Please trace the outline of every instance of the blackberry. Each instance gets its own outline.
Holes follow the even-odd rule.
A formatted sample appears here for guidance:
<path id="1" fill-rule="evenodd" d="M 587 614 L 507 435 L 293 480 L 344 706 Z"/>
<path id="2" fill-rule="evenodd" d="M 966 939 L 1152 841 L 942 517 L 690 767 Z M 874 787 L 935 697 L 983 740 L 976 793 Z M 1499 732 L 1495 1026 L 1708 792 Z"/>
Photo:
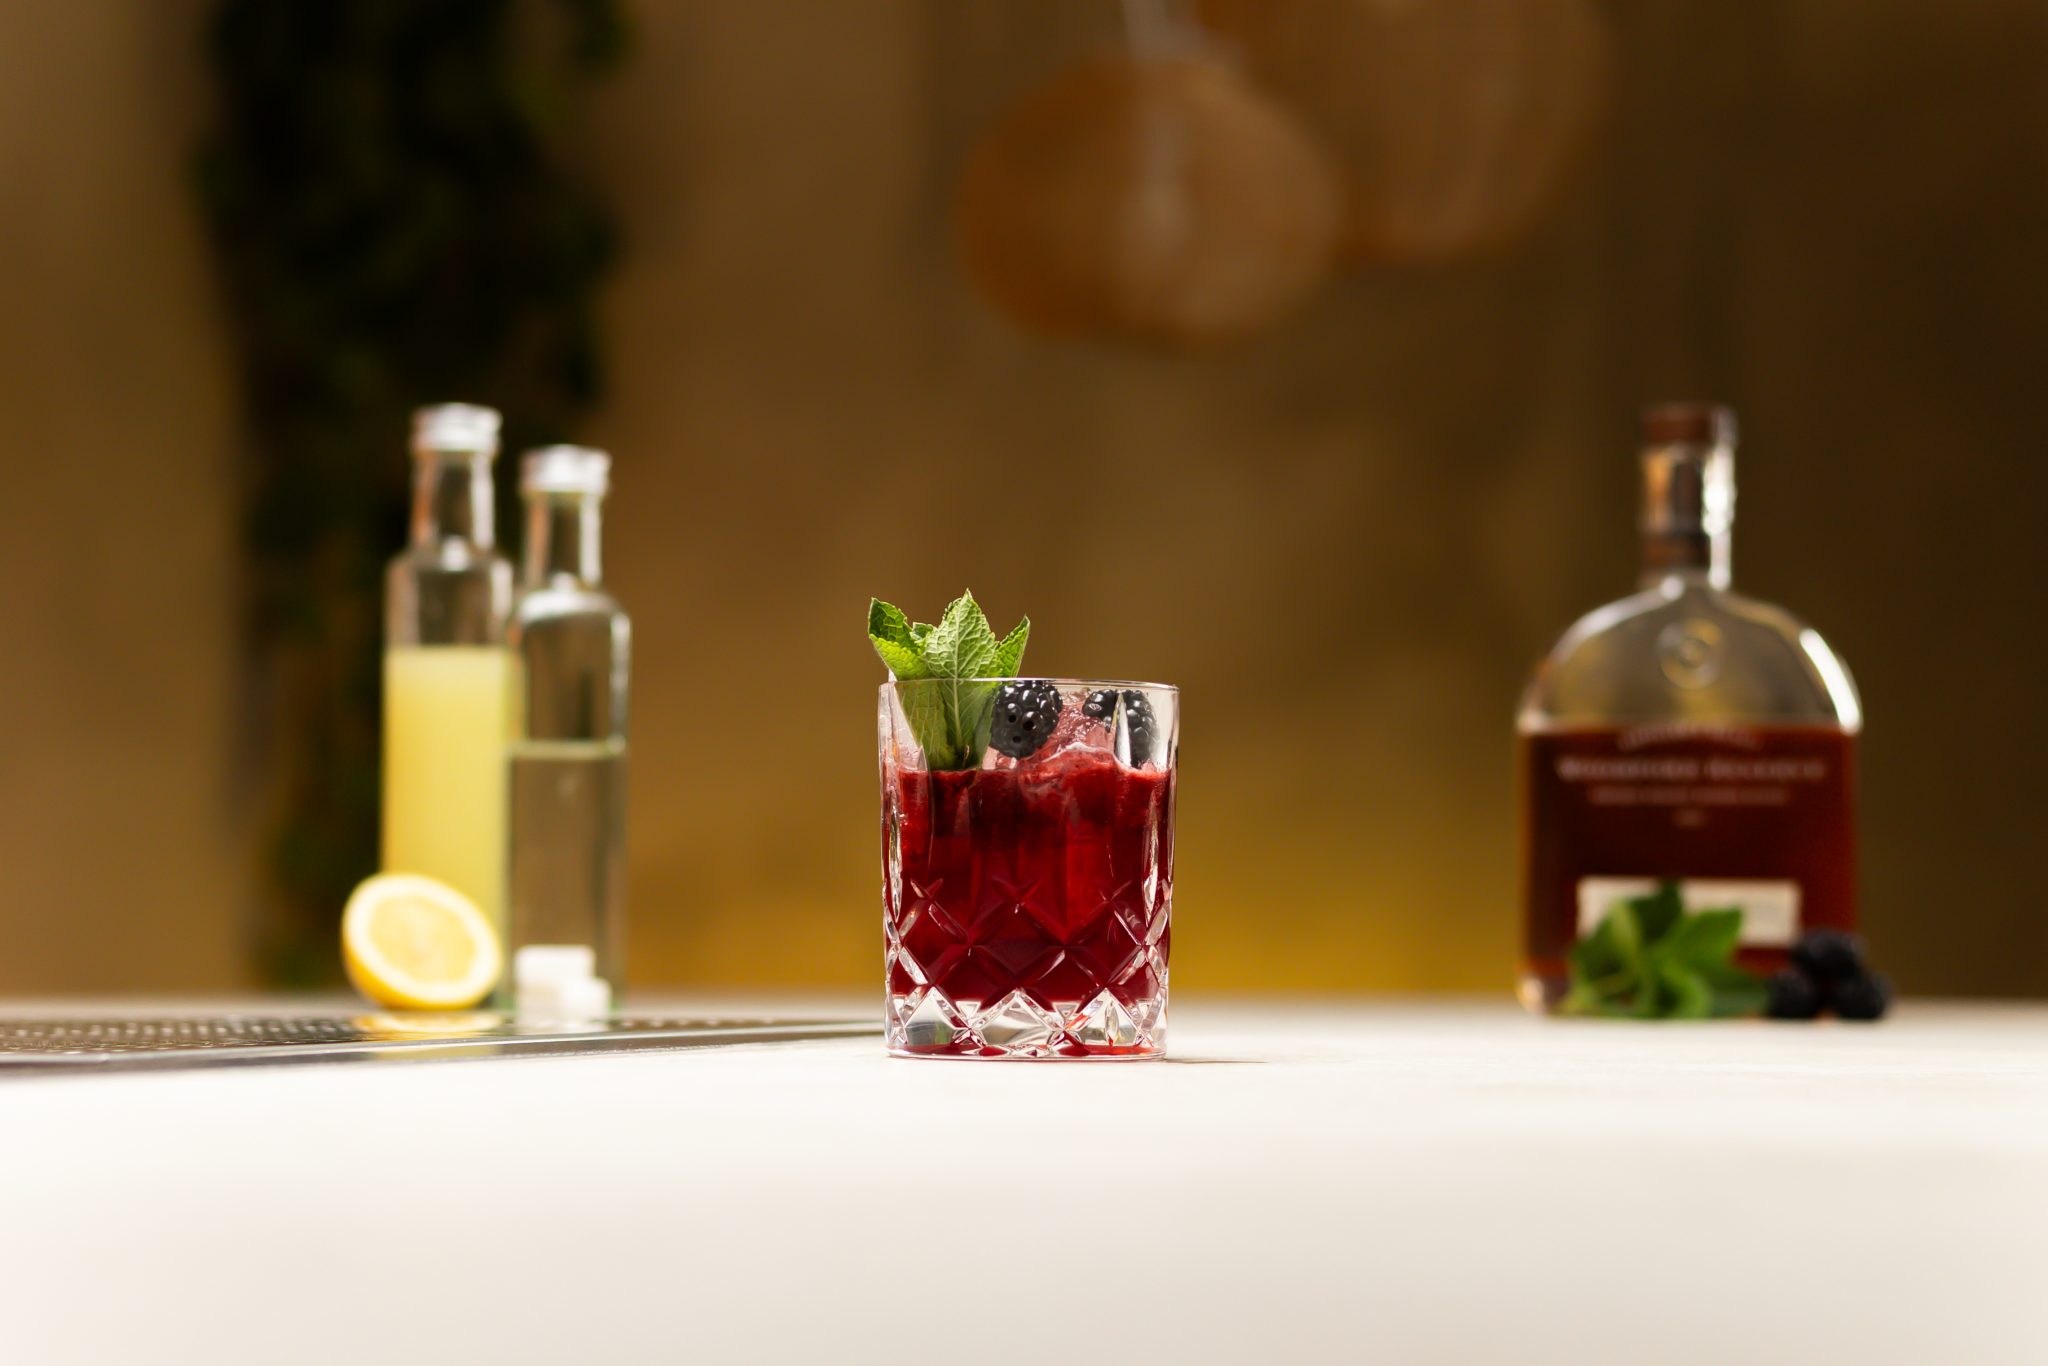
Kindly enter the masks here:
<path id="1" fill-rule="evenodd" d="M 1857 974 L 1832 982 L 1828 989 L 1829 1002 L 1840 1019 L 1853 1021 L 1876 1021 L 1886 1013 L 1893 999 L 1889 980 L 1880 974 L 1860 970 Z"/>
<path id="2" fill-rule="evenodd" d="M 1113 717 L 1118 701 L 1118 690 L 1105 688 L 1091 691 L 1084 702 L 1083 713 L 1086 717 L 1096 720 L 1108 720 Z"/>
<path id="3" fill-rule="evenodd" d="M 1134 767 L 1142 765 L 1158 757 L 1159 739 L 1156 717 L 1147 696 L 1141 690 L 1125 689 L 1121 695 L 1129 751 L 1128 762 Z"/>
<path id="4" fill-rule="evenodd" d="M 1823 985 L 1851 978 L 1865 973 L 1864 951 L 1860 937 L 1844 931 L 1823 929 L 1804 933 L 1791 951 L 1791 962 L 1816 982 Z"/>
<path id="5" fill-rule="evenodd" d="M 1773 975 L 1767 983 L 1766 1015 L 1771 1019 L 1790 1020 L 1810 1020 L 1819 1016 L 1823 1004 L 1821 991 L 1805 973 L 1796 968 L 1786 968 Z"/>
<path id="6" fill-rule="evenodd" d="M 1019 680 L 1004 684 L 998 691 L 991 724 L 990 744 L 1001 753 L 1016 759 L 1026 758 L 1043 747 L 1053 737 L 1063 705 L 1058 689 L 1047 680 Z"/>

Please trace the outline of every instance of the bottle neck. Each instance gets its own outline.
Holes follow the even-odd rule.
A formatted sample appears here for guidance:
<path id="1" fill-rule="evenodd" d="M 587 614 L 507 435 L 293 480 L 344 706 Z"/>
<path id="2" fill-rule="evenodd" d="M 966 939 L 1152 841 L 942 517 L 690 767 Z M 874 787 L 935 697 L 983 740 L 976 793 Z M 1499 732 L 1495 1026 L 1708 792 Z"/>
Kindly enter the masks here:
<path id="1" fill-rule="evenodd" d="M 530 494 L 527 509 L 527 536 L 523 579 L 527 587 L 538 587 L 553 581 L 568 579 L 586 588 L 601 585 L 601 501 L 588 495 Z"/>
<path id="2" fill-rule="evenodd" d="M 1650 588 L 1673 580 L 1724 590 L 1730 586 L 1734 489 L 1732 452 L 1724 445 L 1672 445 L 1651 447 L 1643 452 L 1644 496 L 1641 523 L 1642 585 Z"/>
<path id="3" fill-rule="evenodd" d="M 438 550 L 453 542 L 484 552 L 495 548 L 495 533 L 491 475 L 492 457 L 484 453 L 456 452 L 421 452 L 415 456 L 414 485 L 409 538 L 412 547 Z"/>

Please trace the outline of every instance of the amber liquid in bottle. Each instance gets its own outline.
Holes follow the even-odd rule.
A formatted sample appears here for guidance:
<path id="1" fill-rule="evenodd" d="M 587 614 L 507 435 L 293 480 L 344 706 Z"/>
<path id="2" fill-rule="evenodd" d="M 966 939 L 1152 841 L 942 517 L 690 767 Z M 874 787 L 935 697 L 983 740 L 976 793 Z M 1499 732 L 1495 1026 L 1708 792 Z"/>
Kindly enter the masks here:
<path id="1" fill-rule="evenodd" d="M 1616 901 L 1676 880 L 1689 907 L 1738 905 L 1745 913 L 1739 961 L 1760 972 L 1775 968 L 1800 932 L 1855 926 L 1855 751 L 1861 708 L 1847 670 L 1818 634 L 1775 606 L 1738 596 L 1729 590 L 1729 539 L 1733 508 L 1733 421 L 1724 409 L 1680 404 L 1646 414 L 1643 590 L 1588 615 L 1567 632 L 1536 672 L 1518 718 L 1525 928 L 1520 994 L 1532 1009 L 1554 1008 L 1567 989 L 1569 949 Z"/>

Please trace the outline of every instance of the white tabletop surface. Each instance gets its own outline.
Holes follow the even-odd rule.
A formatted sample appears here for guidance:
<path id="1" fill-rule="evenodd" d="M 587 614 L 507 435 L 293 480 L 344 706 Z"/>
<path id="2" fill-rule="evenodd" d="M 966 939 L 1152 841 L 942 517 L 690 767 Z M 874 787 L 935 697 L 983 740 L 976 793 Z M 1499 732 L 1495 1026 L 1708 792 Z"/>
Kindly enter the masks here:
<path id="1" fill-rule="evenodd" d="M 1495 1003 L 1221 1004 L 1178 1005 L 1169 1064 L 1033 1065 L 888 1061 L 873 1040 L 610 1057 L 241 1069 L 207 1073 L 0 1080 L 0 1361 L 19 1366 L 116 1363 L 701 1362 L 1076 1363 L 1213 1362 L 2041 1363 L 2048 1348 L 2048 1007 L 1907 1007 L 1881 1026 L 1539 1022 Z"/>

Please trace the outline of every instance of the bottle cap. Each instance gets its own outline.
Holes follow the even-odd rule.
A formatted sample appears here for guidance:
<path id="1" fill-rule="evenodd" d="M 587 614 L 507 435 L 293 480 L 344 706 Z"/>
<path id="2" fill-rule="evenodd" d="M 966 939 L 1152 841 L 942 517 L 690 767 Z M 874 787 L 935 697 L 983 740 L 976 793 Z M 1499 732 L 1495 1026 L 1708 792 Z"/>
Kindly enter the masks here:
<path id="1" fill-rule="evenodd" d="M 422 407 L 416 410 L 413 419 L 413 446 L 416 451 L 437 452 L 468 452 L 496 455 L 502 416 L 493 408 L 468 404 L 450 403 Z"/>
<path id="2" fill-rule="evenodd" d="M 1736 440 L 1736 424 L 1733 410 L 1725 405 L 1696 401 L 1662 403 L 1645 409 L 1640 418 L 1641 443 L 1645 446 L 1687 445 L 1691 446 L 1732 447 Z"/>
<path id="3" fill-rule="evenodd" d="M 529 451 L 523 459 L 520 485 L 522 494 L 573 494 L 602 496 L 608 491 L 610 456 L 602 450 L 570 445 L 556 445 Z"/>
<path id="4" fill-rule="evenodd" d="M 1644 500 L 1640 526 L 1647 535 L 1673 537 L 1725 537 L 1732 526 L 1735 497 L 1733 455 L 1737 428 L 1732 410 L 1723 405 L 1701 402 L 1666 403 L 1643 410 L 1641 424 Z"/>

